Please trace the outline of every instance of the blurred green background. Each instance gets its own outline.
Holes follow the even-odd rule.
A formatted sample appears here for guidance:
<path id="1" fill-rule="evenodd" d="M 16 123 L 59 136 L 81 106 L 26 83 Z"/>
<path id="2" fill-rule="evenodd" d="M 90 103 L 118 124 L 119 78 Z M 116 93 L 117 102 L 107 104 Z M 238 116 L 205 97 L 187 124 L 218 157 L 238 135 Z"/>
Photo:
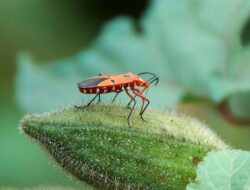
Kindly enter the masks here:
<path id="1" fill-rule="evenodd" d="M 90 44 L 100 32 L 101 28 L 105 22 L 120 15 L 128 15 L 137 21 L 149 3 L 145 0 L 134 1 L 130 0 L 120 2 L 113 0 L 106 1 L 88 0 L 57 1 L 41 0 L 30 0 L 16 1 L 0 0 L 0 187 L 17 187 L 52 186 L 60 185 L 80 188 L 79 184 L 77 184 L 54 166 L 45 153 L 29 140 L 25 136 L 21 135 L 18 125 L 20 119 L 27 111 L 21 108 L 15 99 L 15 83 L 17 68 L 16 60 L 19 53 L 24 51 L 28 52 L 41 62 L 45 62 L 70 57 L 82 49 L 89 46 Z M 173 108 L 176 110 L 197 117 L 208 124 L 213 129 L 227 142 L 236 148 L 250 150 L 250 126 L 242 126 L 233 124 L 225 120 L 218 110 L 216 105 L 209 100 L 186 97 L 184 101 Z M 249 25 L 246 25 L 242 34 L 242 40 L 245 44 L 249 42 Z"/>
<path id="2" fill-rule="evenodd" d="M 47 61 L 69 56 L 73 54 L 88 45 L 98 33 L 101 27 L 105 21 L 117 15 L 122 14 L 133 15 L 138 18 L 147 1 L 128 2 L 106 1 L 89 0 L 85 1 L 77 0 L 68 1 L 31 0 L 16 1 L 0 0 L 0 119 L 0 187 L 20 187 L 51 186 L 63 185 L 77 187 L 76 183 L 71 180 L 59 171 L 48 158 L 47 155 L 28 139 L 19 132 L 18 125 L 19 121 L 24 113 L 17 104 L 14 97 L 14 83 L 17 65 L 16 64 L 17 54 L 21 51 L 27 51 L 42 61 Z"/>

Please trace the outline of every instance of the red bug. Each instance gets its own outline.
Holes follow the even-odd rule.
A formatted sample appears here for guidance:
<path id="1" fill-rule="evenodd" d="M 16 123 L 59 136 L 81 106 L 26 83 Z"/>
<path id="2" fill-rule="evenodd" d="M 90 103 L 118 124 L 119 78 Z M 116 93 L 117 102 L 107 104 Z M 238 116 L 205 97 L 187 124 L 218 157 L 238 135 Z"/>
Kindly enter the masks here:
<path id="1" fill-rule="evenodd" d="M 107 75 L 109 74 L 99 74 L 99 76 L 93 77 L 78 83 L 78 87 L 81 93 L 88 94 L 96 94 L 96 96 L 85 106 L 88 107 L 97 97 L 99 98 L 98 103 L 100 102 L 100 94 L 110 93 L 113 92 L 117 94 L 114 97 L 112 102 L 114 102 L 117 96 L 120 92 L 125 91 L 128 96 L 129 96 L 131 100 L 126 107 L 130 108 L 130 105 L 133 101 L 134 103 L 129 114 L 127 118 L 129 128 L 131 126 L 130 123 L 130 117 L 133 111 L 136 104 L 136 99 L 137 95 L 140 99 L 141 97 L 142 103 L 141 109 L 139 114 L 142 120 L 145 121 L 143 117 L 143 114 L 148 106 L 150 102 L 143 94 L 149 87 L 154 81 L 156 86 L 157 85 L 159 80 L 158 76 L 152 73 L 148 72 L 143 72 L 138 74 L 134 74 L 130 72 L 129 72 L 125 74 Z M 148 74 L 152 77 L 147 80 L 142 79 L 139 75 L 145 75 Z M 131 91 L 134 95 L 133 97 L 130 93 Z M 145 102 L 147 102 L 146 106 Z"/>

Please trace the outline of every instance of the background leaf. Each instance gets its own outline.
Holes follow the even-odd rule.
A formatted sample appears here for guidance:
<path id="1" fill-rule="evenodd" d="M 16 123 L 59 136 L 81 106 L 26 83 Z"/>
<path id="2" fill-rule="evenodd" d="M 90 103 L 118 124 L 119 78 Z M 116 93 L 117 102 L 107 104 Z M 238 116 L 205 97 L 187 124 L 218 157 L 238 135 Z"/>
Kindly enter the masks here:
<path id="1" fill-rule="evenodd" d="M 211 152 L 205 159 L 198 167 L 197 172 L 197 177 L 194 183 L 189 184 L 187 188 L 189 190 L 204 190 L 208 189 L 213 190 L 217 189 L 224 190 L 222 189 L 229 190 L 239 190 L 237 189 L 246 190 L 250 190 L 250 152 L 238 150 L 223 150 L 216 152 Z"/>
<path id="2" fill-rule="evenodd" d="M 250 9 L 250 0 L 221 0 L 218 6 L 217 0 L 189 0 L 184 2 L 180 0 L 160 0 L 153 1 L 138 23 L 127 17 L 121 17 L 113 20 L 105 25 L 102 32 L 88 49 L 84 50 L 72 58 L 42 66 L 36 65 L 37 69 L 30 72 L 26 72 L 32 68 L 32 64 L 26 64 L 24 59 L 19 59 L 20 64 L 17 80 L 17 99 L 23 107 L 31 111 L 41 111 L 48 110 L 63 103 L 78 101 L 75 83 L 89 76 L 94 76 L 100 73 L 113 73 L 150 71 L 159 75 L 161 79 L 160 86 L 150 92 L 156 104 L 170 107 L 178 103 L 186 92 L 202 97 L 208 97 L 217 103 L 229 97 L 232 105 L 231 96 L 250 92 L 250 70 L 245 70 L 244 76 L 240 75 L 242 68 L 249 68 L 248 55 L 245 50 L 249 49 L 241 44 L 241 32 L 249 19 Z M 242 105 L 250 103 L 248 99 L 243 99 L 244 103 L 234 100 L 235 107 L 234 111 L 238 116 L 249 117 Z M 25 98 L 34 91 L 35 85 L 37 94 L 25 101 Z M 65 77 L 59 73 L 61 69 L 70 71 Z M 32 81 L 27 80 L 27 75 L 33 75 Z M 40 85 L 48 88 L 39 88 Z M 49 73 L 47 77 L 42 74 Z"/>

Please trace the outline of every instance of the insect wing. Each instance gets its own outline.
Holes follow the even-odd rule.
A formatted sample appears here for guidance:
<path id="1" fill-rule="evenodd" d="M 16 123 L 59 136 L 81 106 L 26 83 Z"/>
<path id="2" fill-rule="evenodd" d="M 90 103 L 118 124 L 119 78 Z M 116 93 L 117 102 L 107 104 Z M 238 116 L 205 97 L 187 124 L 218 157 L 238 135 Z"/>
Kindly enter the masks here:
<path id="1" fill-rule="evenodd" d="M 110 78 L 102 77 L 97 77 L 95 78 L 91 78 L 83 81 L 79 83 L 78 82 L 78 87 L 81 88 L 93 88 L 97 86 L 102 82 Z"/>

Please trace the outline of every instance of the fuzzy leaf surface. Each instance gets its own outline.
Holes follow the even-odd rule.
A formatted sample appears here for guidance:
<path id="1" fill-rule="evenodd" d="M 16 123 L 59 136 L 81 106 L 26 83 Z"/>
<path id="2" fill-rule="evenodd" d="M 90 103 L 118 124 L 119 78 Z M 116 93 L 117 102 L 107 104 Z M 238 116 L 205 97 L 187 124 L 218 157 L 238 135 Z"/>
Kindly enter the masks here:
<path id="1" fill-rule="evenodd" d="M 230 148 L 221 140 L 208 128 L 197 120 L 184 116 L 161 111 L 149 111 L 145 113 L 145 117 L 149 122 L 145 123 L 137 116 L 138 112 L 137 110 L 131 120 L 132 128 L 128 128 L 126 121 L 127 114 L 129 111 L 127 108 L 115 105 L 94 105 L 87 108 L 77 107 L 70 107 L 57 112 L 47 114 L 29 115 L 24 118 L 21 123 L 21 127 L 24 132 L 41 144 L 52 157 L 57 161 L 60 166 L 68 171 L 82 181 L 85 181 L 95 187 L 103 189 L 184 189 L 188 183 L 192 182 L 195 178 L 195 174 L 196 166 L 210 150 L 225 149 Z"/>

